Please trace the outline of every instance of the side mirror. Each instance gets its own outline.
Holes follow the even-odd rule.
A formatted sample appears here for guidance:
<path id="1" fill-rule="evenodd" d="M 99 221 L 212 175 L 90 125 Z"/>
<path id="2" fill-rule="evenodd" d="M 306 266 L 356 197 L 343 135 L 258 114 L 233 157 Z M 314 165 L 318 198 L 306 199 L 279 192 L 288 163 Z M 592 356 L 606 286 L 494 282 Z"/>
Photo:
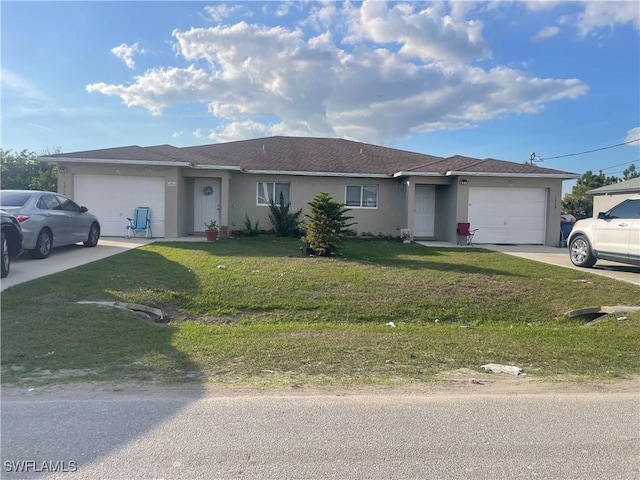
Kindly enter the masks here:
<path id="1" fill-rule="evenodd" d="M 88 208 L 84 206 L 81 206 L 80 208 L 80 212 L 83 213 L 87 212 L 88 210 Z"/>
<path id="2" fill-rule="evenodd" d="M 604 212 L 599 212 L 597 218 L 600 219 L 607 219 L 608 217 L 606 213 Z"/>

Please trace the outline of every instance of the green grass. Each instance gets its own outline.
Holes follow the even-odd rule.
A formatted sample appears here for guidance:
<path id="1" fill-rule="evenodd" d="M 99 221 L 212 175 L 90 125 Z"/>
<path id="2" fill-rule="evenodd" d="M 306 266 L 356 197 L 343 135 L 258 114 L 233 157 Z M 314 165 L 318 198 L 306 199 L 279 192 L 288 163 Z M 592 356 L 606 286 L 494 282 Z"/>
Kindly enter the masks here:
<path id="1" fill-rule="evenodd" d="M 483 363 L 505 363 L 519 365 L 536 378 L 590 380 L 637 377 L 639 370 L 640 314 L 627 315 L 628 320 L 607 319 L 590 328 L 563 315 L 573 308 L 607 305 L 638 305 L 639 287 L 575 270 L 565 269 L 479 249 L 444 249 L 380 240 L 351 240 L 338 258 L 302 257 L 297 240 L 245 237 L 209 243 L 157 243 L 16 287 L 2 293 L 2 383 L 23 385 L 84 380 L 185 382 L 200 381 L 239 385 L 394 385 L 438 380 L 463 369 L 479 370 Z M 171 316 L 170 327 L 153 326 L 128 313 L 100 306 L 75 304 L 80 300 L 117 300 L 160 307 Z"/>

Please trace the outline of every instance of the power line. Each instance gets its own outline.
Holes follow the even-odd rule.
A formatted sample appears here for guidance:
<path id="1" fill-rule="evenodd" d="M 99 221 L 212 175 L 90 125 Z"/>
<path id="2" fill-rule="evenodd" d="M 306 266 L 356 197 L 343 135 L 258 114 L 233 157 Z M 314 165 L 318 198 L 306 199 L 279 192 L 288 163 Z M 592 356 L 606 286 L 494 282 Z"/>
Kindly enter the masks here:
<path id="1" fill-rule="evenodd" d="M 605 171 L 614 168 L 622 166 L 627 166 L 631 164 L 633 164 L 639 161 L 640 161 L 640 159 L 635 160 L 631 161 L 630 161 L 619 164 L 613 166 L 607 167 L 600 169 L 600 171 Z"/>
<path id="2" fill-rule="evenodd" d="M 536 157 L 536 161 L 541 161 L 569 157 L 592 153 L 631 144 L 631 143 L 640 142 L 640 138 L 632 140 L 622 143 L 618 144 L 586 151 L 556 156 L 540 158 L 541 157 Z"/>

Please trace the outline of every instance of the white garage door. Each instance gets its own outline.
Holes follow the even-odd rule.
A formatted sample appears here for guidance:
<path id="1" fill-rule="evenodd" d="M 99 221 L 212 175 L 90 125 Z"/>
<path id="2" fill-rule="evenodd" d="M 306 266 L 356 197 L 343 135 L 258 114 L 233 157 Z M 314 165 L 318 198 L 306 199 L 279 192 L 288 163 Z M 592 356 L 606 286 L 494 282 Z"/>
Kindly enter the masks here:
<path id="1" fill-rule="evenodd" d="M 469 207 L 468 214 L 472 229 L 478 229 L 473 239 L 474 243 L 501 244 L 544 244 L 545 236 L 547 201 L 545 189 L 535 188 L 495 188 L 475 187 L 469 189 Z"/>
<path id="2" fill-rule="evenodd" d="M 151 224 L 153 237 L 164 237 L 165 223 L 165 190 L 163 178 L 155 177 L 120 176 L 100 175 L 74 175 L 74 201 L 79 204 L 85 206 L 98 217 L 101 225 L 101 235 L 106 236 L 125 236 L 129 218 L 133 217 L 134 209 L 139 206 L 151 207 Z"/>

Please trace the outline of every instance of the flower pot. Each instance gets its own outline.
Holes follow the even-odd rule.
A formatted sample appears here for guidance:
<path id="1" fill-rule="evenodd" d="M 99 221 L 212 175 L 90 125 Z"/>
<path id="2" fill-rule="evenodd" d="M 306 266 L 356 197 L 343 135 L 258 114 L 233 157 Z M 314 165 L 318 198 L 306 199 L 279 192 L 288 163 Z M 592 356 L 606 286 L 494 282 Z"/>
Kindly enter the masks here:
<path id="1" fill-rule="evenodd" d="M 218 237 L 218 230 L 205 230 L 205 234 L 207 239 L 207 241 L 216 241 Z"/>

